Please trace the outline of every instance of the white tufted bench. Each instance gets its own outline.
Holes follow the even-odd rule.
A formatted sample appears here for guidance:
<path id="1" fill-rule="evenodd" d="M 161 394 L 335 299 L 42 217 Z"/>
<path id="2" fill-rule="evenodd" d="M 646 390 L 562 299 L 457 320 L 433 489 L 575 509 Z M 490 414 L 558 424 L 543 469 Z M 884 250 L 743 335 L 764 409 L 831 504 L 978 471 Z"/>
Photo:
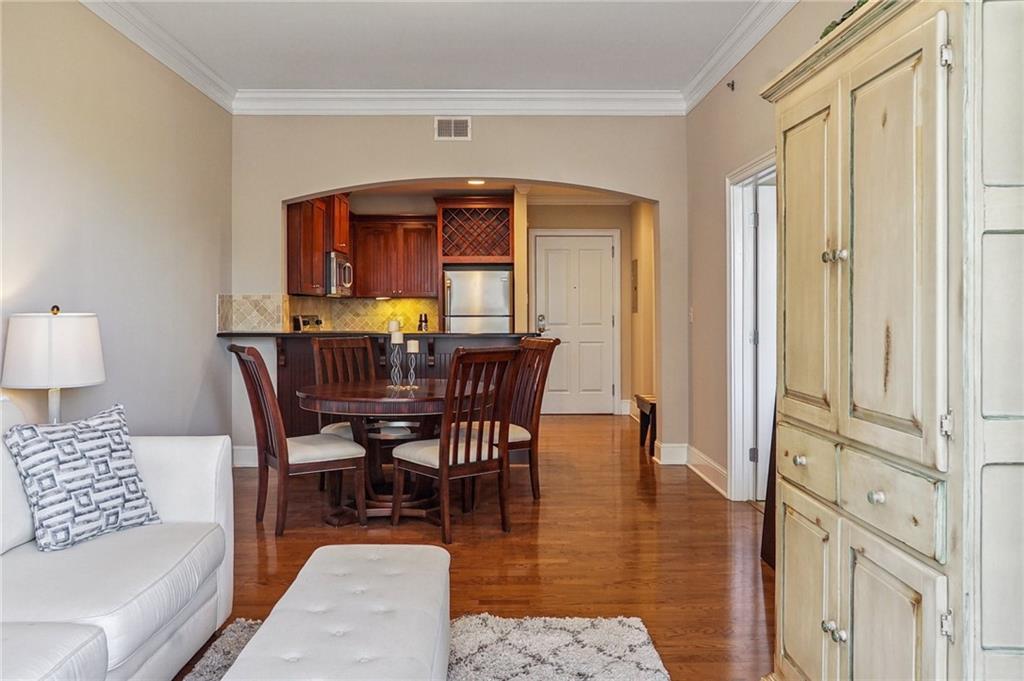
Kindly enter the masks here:
<path id="1" fill-rule="evenodd" d="M 224 677 L 225 681 L 247 681 L 257 679 L 441 680 L 446 679 L 449 649 L 449 553 L 440 547 L 413 545 L 332 545 L 317 549 Z"/>

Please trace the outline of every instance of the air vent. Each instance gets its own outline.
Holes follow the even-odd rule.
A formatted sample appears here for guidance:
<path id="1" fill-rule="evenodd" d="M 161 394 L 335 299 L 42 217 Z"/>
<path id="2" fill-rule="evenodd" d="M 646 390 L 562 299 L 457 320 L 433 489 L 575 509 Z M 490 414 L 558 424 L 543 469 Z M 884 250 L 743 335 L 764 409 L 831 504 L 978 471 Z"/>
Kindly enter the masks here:
<path id="1" fill-rule="evenodd" d="M 467 141 L 471 140 L 471 119 L 468 117 L 435 117 L 434 121 L 435 125 L 435 141 Z"/>

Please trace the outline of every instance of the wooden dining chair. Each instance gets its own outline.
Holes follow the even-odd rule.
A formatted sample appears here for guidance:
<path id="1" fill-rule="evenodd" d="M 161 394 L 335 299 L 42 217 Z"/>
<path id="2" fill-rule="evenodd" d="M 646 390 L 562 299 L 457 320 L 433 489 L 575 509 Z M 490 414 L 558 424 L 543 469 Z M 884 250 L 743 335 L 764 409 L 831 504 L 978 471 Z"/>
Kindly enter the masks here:
<path id="1" fill-rule="evenodd" d="M 529 449 L 529 465 L 532 493 L 535 500 L 540 500 L 539 463 L 539 431 L 542 404 L 546 382 L 553 355 L 561 339 L 553 338 L 528 337 L 521 340 L 516 373 L 516 380 L 511 400 L 509 447 L 510 451 Z M 510 474 L 505 475 L 506 484 L 510 483 Z M 506 458 L 507 472 L 511 468 Z"/>
<path id="2" fill-rule="evenodd" d="M 256 517 L 257 524 L 262 522 L 266 503 L 270 467 L 278 471 L 276 533 L 277 537 L 284 533 L 288 502 L 289 477 L 297 475 L 350 470 L 355 474 L 354 488 L 358 520 L 361 525 L 366 525 L 366 508 L 364 480 L 365 468 L 365 451 L 362 446 L 348 439 L 319 434 L 293 437 L 286 437 L 282 416 L 265 362 L 256 349 L 232 344 L 227 347 L 237 358 L 249 400 L 255 426 L 258 468 L 258 487 Z"/>
<path id="3" fill-rule="evenodd" d="M 453 480 L 476 479 L 482 476 L 494 475 L 498 477 L 499 502 L 502 530 L 510 532 L 506 484 L 511 393 L 515 378 L 515 361 L 520 349 L 512 348 L 474 349 L 458 348 L 453 355 L 446 390 L 445 406 L 439 438 L 406 443 L 395 448 L 393 454 L 395 470 L 392 515 L 393 525 L 397 525 L 400 518 L 405 471 L 438 480 L 440 521 L 444 543 L 451 543 L 450 484 Z"/>
<path id="4" fill-rule="evenodd" d="M 317 384 L 348 383 L 371 381 L 379 377 L 371 340 L 368 336 L 338 338 L 312 338 L 312 346 L 314 359 L 314 371 Z M 385 422 L 372 423 L 370 429 L 375 439 L 384 440 L 406 440 L 411 438 L 413 434 L 408 424 Z M 322 424 L 323 415 L 319 415 L 321 422 L 320 433 L 342 437 L 353 441 L 353 431 L 350 423 L 344 421 Z"/>

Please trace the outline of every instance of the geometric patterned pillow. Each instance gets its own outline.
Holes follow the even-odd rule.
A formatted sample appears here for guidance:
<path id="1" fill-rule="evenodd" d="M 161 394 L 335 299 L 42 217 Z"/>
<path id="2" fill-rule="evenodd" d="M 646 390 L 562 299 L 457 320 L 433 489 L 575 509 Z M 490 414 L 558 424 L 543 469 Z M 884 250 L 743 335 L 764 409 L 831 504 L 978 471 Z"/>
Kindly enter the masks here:
<path id="1" fill-rule="evenodd" d="M 4 433 L 4 440 L 18 469 L 34 521 L 37 547 L 43 551 L 59 550 L 110 532 L 160 522 L 160 518 L 147 495 L 133 456 L 123 405 L 118 404 L 90 418 L 62 424 L 16 425 Z"/>

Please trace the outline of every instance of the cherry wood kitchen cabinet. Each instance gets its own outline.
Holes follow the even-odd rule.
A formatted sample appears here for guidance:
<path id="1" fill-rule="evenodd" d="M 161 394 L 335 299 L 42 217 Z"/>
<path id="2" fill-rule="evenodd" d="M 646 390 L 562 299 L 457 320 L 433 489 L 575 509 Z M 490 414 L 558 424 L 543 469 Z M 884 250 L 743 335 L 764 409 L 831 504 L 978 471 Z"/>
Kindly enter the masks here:
<path id="1" fill-rule="evenodd" d="M 397 242 L 395 229 L 390 223 L 357 221 L 353 223 L 354 248 L 353 257 L 354 279 L 354 295 L 358 297 L 375 297 L 392 296 L 397 289 L 393 284 L 396 265 Z"/>
<path id="2" fill-rule="evenodd" d="M 328 198 L 329 205 L 328 240 L 329 249 L 347 255 L 351 254 L 349 201 L 347 195 L 339 194 Z"/>
<path id="3" fill-rule="evenodd" d="M 437 250 L 439 261 L 444 264 L 453 263 L 481 264 L 486 263 L 512 263 L 514 234 L 513 224 L 513 199 L 509 196 L 489 197 L 444 197 L 435 200 L 438 208 L 437 223 L 439 230 L 437 240 Z"/>
<path id="4" fill-rule="evenodd" d="M 400 266 L 401 274 L 399 295 L 413 297 L 433 297 L 437 295 L 439 284 L 439 275 L 436 251 L 436 224 L 432 215 L 427 222 L 406 222 L 399 225 L 398 230 L 400 245 Z"/>
<path id="5" fill-rule="evenodd" d="M 436 246 L 436 226 L 433 216 L 355 216 L 353 220 L 355 295 L 359 297 L 435 297 L 438 291 L 439 275 Z"/>
<path id="6" fill-rule="evenodd" d="M 307 295 L 322 296 L 326 294 L 325 279 L 325 231 L 327 223 L 327 200 L 319 198 L 288 205 L 287 210 L 287 273 L 288 293 L 294 295 Z"/>

